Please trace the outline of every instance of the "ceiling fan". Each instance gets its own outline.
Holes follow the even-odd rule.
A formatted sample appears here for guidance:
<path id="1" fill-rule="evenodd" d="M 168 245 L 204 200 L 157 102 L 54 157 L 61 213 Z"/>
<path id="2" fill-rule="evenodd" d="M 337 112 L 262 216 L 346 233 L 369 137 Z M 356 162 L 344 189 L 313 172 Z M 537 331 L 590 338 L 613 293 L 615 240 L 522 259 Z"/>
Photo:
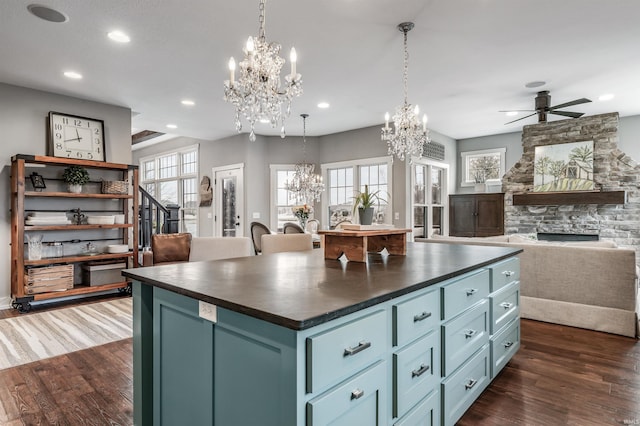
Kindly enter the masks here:
<path id="1" fill-rule="evenodd" d="M 551 97 L 548 91 L 539 91 L 535 99 L 535 110 L 514 110 L 517 111 L 524 111 L 529 112 L 533 111 L 533 113 L 506 123 L 505 125 L 530 117 L 537 114 L 539 123 L 547 122 L 547 114 L 552 114 L 575 118 L 581 117 L 584 113 L 565 111 L 559 111 L 558 109 L 580 104 L 592 102 L 591 100 L 586 98 L 582 98 L 554 106 L 550 106 Z M 507 111 L 498 111 L 501 112 L 509 112 Z"/>

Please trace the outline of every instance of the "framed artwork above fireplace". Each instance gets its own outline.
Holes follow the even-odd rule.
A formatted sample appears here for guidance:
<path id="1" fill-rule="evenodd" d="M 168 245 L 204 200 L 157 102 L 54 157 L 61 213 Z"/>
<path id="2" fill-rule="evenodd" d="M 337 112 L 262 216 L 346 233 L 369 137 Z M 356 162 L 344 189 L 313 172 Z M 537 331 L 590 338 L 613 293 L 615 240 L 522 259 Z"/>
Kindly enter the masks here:
<path id="1" fill-rule="evenodd" d="M 593 141 L 582 141 L 578 142 L 541 146 L 535 147 L 534 179 L 534 192 L 593 191 L 595 187 L 593 179 L 593 159 L 594 145 Z"/>

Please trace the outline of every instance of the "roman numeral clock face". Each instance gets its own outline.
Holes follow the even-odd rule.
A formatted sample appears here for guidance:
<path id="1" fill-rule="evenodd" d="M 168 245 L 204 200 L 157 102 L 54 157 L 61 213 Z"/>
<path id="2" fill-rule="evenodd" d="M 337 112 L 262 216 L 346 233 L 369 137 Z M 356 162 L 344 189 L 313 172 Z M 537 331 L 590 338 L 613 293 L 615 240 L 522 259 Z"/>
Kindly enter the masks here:
<path id="1" fill-rule="evenodd" d="M 56 157 L 60 157 L 99 161 L 105 161 L 104 122 L 101 120 L 58 113 L 50 112 L 49 116 L 50 122 L 50 126 L 51 154 Z"/>

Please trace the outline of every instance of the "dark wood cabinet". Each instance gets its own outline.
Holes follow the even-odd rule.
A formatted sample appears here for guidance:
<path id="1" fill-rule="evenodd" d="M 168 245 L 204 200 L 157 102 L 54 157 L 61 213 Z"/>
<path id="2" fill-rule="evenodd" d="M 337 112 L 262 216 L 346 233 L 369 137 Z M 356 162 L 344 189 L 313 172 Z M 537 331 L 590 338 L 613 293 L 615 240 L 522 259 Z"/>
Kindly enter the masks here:
<path id="1" fill-rule="evenodd" d="M 504 235 L 504 193 L 477 193 L 475 194 L 458 194 L 449 196 L 450 227 L 449 234 L 452 236 L 469 237 L 482 237 L 500 235 Z"/>

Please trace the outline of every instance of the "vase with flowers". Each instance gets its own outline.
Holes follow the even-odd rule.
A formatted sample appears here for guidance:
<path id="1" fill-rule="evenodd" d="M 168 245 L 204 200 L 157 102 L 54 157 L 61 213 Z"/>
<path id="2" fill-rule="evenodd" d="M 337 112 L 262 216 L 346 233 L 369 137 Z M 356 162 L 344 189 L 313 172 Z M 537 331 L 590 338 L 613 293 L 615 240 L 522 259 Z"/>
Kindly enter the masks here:
<path id="1" fill-rule="evenodd" d="M 306 204 L 291 207 L 294 215 L 298 220 L 302 229 L 305 230 L 306 228 L 306 224 L 308 220 L 311 213 L 313 213 L 313 210 L 311 206 Z"/>

